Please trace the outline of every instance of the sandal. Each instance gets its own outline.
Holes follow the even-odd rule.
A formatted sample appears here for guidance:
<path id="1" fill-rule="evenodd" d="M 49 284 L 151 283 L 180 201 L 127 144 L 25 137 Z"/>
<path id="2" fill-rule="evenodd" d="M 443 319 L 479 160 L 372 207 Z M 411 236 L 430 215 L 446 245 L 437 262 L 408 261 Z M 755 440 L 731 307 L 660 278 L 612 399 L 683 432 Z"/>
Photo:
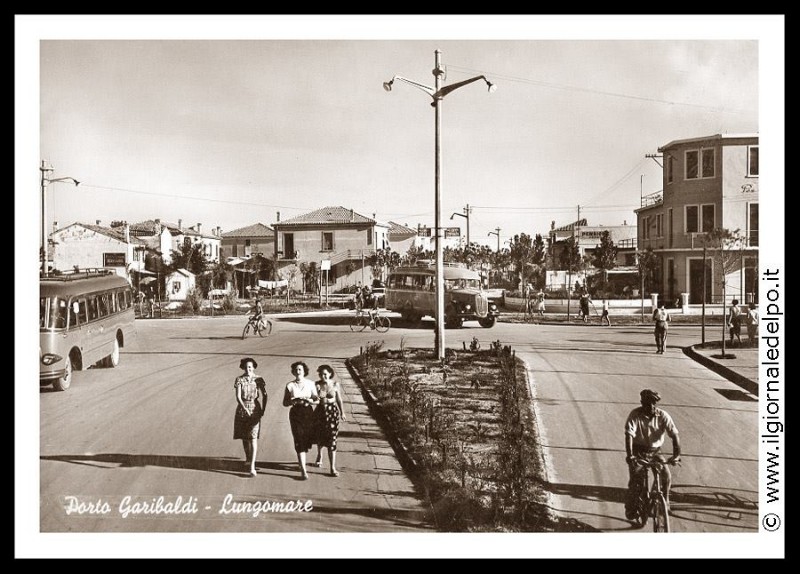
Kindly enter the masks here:
<path id="1" fill-rule="evenodd" d="M 338 477 L 339 476 L 339 472 L 337 470 L 333 470 L 330 472 L 330 476 L 334 477 Z"/>
<path id="2" fill-rule="evenodd" d="M 321 461 L 317 461 L 312 463 L 309 465 L 315 467 L 319 468 L 322 467 L 322 463 Z"/>

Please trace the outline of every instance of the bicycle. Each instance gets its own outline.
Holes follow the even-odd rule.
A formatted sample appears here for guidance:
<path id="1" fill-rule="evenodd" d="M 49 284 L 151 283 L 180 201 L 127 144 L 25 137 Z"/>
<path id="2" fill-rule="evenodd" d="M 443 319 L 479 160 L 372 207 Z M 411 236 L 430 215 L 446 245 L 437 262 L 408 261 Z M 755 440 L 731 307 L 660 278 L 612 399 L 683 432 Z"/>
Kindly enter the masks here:
<path id="1" fill-rule="evenodd" d="M 257 322 L 255 315 L 250 317 L 243 330 L 241 339 L 245 339 L 248 334 L 252 330 L 254 334 L 258 334 L 261 338 L 266 335 L 270 335 L 273 327 L 272 321 L 262 316 Z"/>
<path id="2" fill-rule="evenodd" d="M 382 333 L 387 332 L 391 326 L 391 322 L 389 318 L 379 314 L 378 309 L 371 312 L 368 310 L 358 309 L 350 324 L 350 329 L 355 332 L 359 332 L 364 330 L 368 326 L 372 329 Z"/>
<path id="3" fill-rule="evenodd" d="M 656 458 L 650 459 L 635 457 L 633 463 L 644 468 L 641 480 L 637 488 L 638 492 L 636 498 L 636 520 L 640 527 L 644 527 L 651 516 L 653 520 L 653 532 L 670 532 L 668 504 L 661 488 L 661 472 L 665 464 L 676 465 L 677 461 L 662 462 Z M 647 469 L 651 471 L 653 478 L 652 485 L 648 488 L 649 479 Z"/>

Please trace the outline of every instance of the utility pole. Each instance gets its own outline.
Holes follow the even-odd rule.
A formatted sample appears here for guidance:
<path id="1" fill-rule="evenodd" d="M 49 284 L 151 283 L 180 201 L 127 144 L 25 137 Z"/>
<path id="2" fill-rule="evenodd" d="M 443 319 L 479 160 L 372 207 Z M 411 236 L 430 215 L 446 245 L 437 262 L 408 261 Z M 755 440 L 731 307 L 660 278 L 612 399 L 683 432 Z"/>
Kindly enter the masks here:
<path id="1" fill-rule="evenodd" d="M 463 210 L 466 218 L 466 233 L 467 247 L 471 246 L 470 245 L 470 215 L 471 209 L 468 203 Z"/>
<path id="2" fill-rule="evenodd" d="M 46 160 L 42 160 L 40 165 L 41 179 L 42 211 L 42 273 L 45 278 L 49 275 L 48 263 L 49 239 L 47 229 L 46 190 L 49 183 L 68 181 L 78 186 L 80 182 L 72 177 L 50 178 L 48 176 L 54 169 L 48 166 Z"/>
<path id="3" fill-rule="evenodd" d="M 571 248 L 568 257 L 568 267 L 567 296 L 567 320 L 570 321 L 570 307 L 572 283 L 571 280 L 573 263 L 572 260 L 572 252 Z M 580 220 L 580 204 L 577 207 L 577 213 L 578 217 L 576 222 L 572 227 L 572 242 L 574 245 L 575 239 L 575 230 Z"/>

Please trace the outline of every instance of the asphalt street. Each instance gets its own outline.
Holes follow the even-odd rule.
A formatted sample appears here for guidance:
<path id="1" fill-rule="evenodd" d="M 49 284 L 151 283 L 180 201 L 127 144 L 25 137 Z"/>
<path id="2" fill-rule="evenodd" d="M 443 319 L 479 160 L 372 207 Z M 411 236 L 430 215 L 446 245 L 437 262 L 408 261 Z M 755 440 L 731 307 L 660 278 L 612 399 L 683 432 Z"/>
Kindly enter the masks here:
<path id="1" fill-rule="evenodd" d="M 120 365 L 113 369 L 92 369 L 76 373 L 68 392 L 40 392 L 41 531 L 50 532 L 433 532 L 424 500 L 408 480 L 343 364 L 370 341 L 383 340 L 386 348 L 398 348 L 403 337 L 407 346 L 433 346 L 433 332 L 428 321 L 415 328 L 396 323 L 388 333 L 350 332 L 348 311 L 325 314 L 285 315 L 277 319 L 270 337 L 240 339 L 245 317 L 204 318 L 137 321 L 137 339 L 122 350 Z M 679 347 L 699 342 L 699 328 L 678 326 L 671 331 L 666 355 L 656 355 L 651 328 L 626 326 L 498 324 L 490 330 L 468 322 L 462 330 L 446 330 L 446 345 L 459 348 L 476 335 L 484 346 L 497 339 L 512 346 L 528 365 L 546 459 L 552 508 L 604 531 L 631 531 L 621 506 L 627 479 L 622 428 L 628 412 L 637 405 L 640 388 L 657 388 L 681 432 L 684 462 L 673 474 L 673 531 L 757 531 L 757 400 L 684 355 Z M 348 419 L 340 428 L 338 478 L 327 476 L 326 469 L 310 468 L 311 480 L 299 481 L 286 409 L 281 404 L 284 386 L 291 378 L 288 366 L 297 359 L 309 363 L 313 376 L 322 362 L 332 365 L 346 392 L 345 407 Z M 267 380 L 269 399 L 258 449 L 258 477 L 248 479 L 240 441 L 232 440 L 235 403 L 233 385 L 241 356 L 254 356 L 259 363 L 257 372 Z"/>

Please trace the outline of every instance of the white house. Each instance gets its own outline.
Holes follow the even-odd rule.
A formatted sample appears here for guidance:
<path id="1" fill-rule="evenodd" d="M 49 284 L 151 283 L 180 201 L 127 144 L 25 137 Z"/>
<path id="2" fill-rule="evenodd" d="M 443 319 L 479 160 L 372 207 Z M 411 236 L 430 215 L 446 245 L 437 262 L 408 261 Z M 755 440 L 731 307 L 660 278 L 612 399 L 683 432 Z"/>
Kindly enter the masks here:
<path id="1" fill-rule="evenodd" d="M 139 269 L 143 264 L 143 249 L 145 244 L 140 239 L 131 236 L 128 226 L 106 227 L 98 224 L 92 225 L 77 222 L 52 232 L 50 238 L 53 243 L 53 267 L 58 270 L 68 271 L 74 268 L 109 268 L 130 281 L 129 272 L 132 268 Z"/>
<path id="2" fill-rule="evenodd" d="M 185 269 L 181 268 L 166 276 L 166 292 L 167 298 L 171 301 L 185 301 L 189 292 L 195 288 L 195 274 Z"/>

